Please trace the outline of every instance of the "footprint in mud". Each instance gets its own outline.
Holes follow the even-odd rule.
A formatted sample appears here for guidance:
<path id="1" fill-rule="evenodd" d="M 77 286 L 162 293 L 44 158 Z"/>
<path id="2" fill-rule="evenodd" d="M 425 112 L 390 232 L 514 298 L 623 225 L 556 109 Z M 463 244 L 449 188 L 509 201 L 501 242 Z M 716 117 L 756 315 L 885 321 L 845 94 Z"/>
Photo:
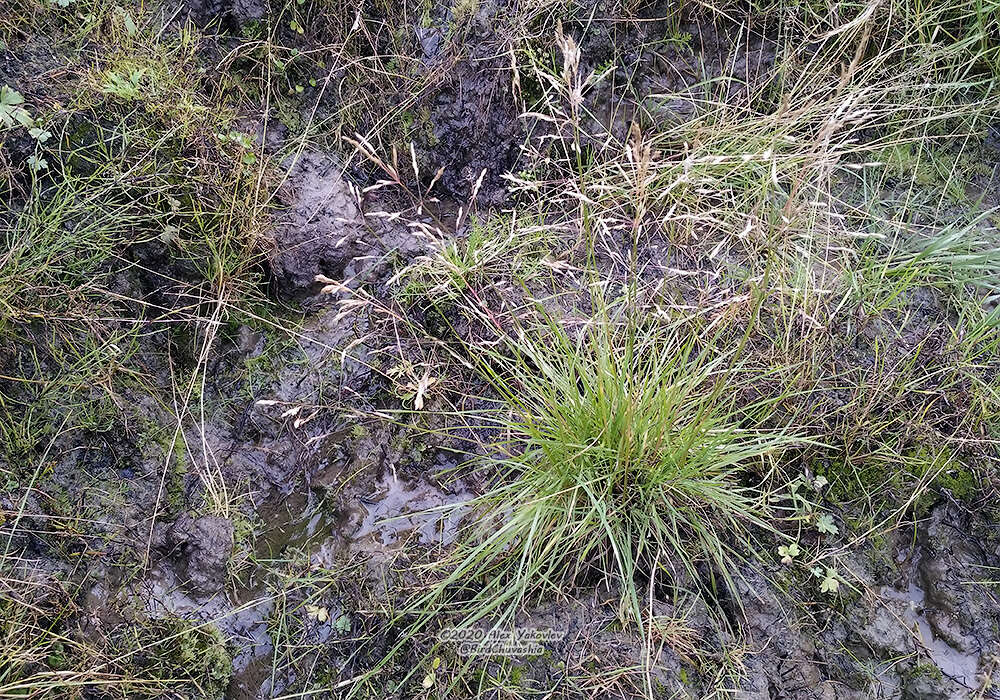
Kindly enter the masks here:
<path id="1" fill-rule="evenodd" d="M 357 240 L 362 230 L 361 216 L 357 198 L 346 180 L 336 159 L 331 155 L 313 152 L 303 152 L 285 163 L 287 178 L 279 191 L 279 196 L 285 207 L 279 224 L 272 235 L 272 268 L 278 284 L 285 293 L 292 295 L 307 293 L 316 286 L 315 275 L 322 273 L 338 279 L 350 261 L 358 254 Z"/>

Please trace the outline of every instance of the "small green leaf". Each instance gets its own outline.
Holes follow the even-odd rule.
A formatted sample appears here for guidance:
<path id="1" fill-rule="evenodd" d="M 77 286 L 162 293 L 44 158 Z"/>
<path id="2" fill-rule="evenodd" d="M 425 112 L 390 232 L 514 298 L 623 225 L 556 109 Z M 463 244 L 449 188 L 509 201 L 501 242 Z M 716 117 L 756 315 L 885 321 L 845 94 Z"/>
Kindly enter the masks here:
<path id="1" fill-rule="evenodd" d="M 787 565 L 792 563 L 793 559 L 801 553 L 798 545 L 795 541 L 786 546 L 778 546 L 778 553 L 782 558 L 781 562 Z"/>
<path id="2" fill-rule="evenodd" d="M 158 238 L 165 243 L 175 243 L 179 242 L 179 235 L 180 231 L 178 227 L 171 225 L 166 225 L 163 229 Z"/>
<path id="3" fill-rule="evenodd" d="M 336 631 L 342 633 L 348 633 L 351 629 L 351 618 L 347 614 L 343 614 L 338 617 L 333 626 Z"/>
<path id="4" fill-rule="evenodd" d="M 0 106 L 10 107 L 22 104 L 24 101 L 23 97 L 20 93 L 6 85 L 0 87 Z"/>
<path id="5" fill-rule="evenodd" d="M 116 9 L 119 16 L 126 31 L 129 36 L 134 36 L 138 33 L 138 28 L 130 14 L 130 13 L 120 6 L 116 8 Z"/>
<path id="6" fill-rule="evenodd" d="M 29 114 L 20 106 L 24 103 L 24 98 L 20 93 L 6 85 L 0 86 L 0 123 L 8 127 L 13 127 L 18 123 L 29 127 L 33 125 L 33 121 Z"/>
<path id="7" fill-rule="evenodd" d="M 820 533 L 834 535 L 840 531 L 834 521 L 833 516 L 829 514 L 822 514 L 817 517 L 816 524 L 816 528 Z"/>
<path id="8" fill-rule="evenodd" d="M 820 589 L 821 593 L 828 594 L 835 594 L 839 588 L 839 581 L 836 570 L 832 568 L 827 568 L 825 577 L 821 584 Z"/>

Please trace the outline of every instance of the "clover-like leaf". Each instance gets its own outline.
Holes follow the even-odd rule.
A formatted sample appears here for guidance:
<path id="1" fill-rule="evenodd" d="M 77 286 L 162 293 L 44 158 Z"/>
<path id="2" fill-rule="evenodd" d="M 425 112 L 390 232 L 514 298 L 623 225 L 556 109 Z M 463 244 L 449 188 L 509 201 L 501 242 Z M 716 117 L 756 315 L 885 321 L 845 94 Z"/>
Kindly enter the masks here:
<path id="1" fill-rule="evenodd" d="M 343 633 L 347 633 L 351 631 L 351 624 L 352 624 L 350 616 L 346 614 L 341 614 L 336 620 L 333 625 L 334 629 L 338 632 Z"/>
<path id="2" fill-rule="evenodd" d="M 782 558 L 781 560 L 783 564 L 790 565 L 795 557 L 797 557 L 801 552 L 799 546 L 795 541 L 786 546 L 778 546 L 778 553 Z"/>
<path id="3" fill-rule="evenodd" d="M 307 616 L 320 623 L 326 623 L 329 619 L 329 611 L 325 607 L 307 604 L 306 609 Z"/>
<path id="4" fill-rule="evenodd" d="M 24 98 L 20 93 L 6 85 L 0 86 L 0 123 L 7 127 L 14 127 L 17 123 L 30 128 L 33 124 L 33 120 L 26 110 L 21 106 L 24 102 Z"/>
<path id="5" fill-rule="evenodd" d="M 0 86 L 0 106 L 8 107 L 12 107 L 23 104 L 24 100 L 21 94 L 7 85 Z"/>

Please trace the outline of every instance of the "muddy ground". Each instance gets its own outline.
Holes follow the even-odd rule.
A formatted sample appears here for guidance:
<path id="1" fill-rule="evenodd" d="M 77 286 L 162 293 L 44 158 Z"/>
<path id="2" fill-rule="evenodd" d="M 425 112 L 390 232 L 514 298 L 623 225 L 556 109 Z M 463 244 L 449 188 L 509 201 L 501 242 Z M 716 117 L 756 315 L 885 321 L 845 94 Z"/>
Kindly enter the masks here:
<path id="1" fill-rule="evenodd" d="M 10 480 L 0 499 L 5 525 L 5 598 L 34 611 L 61 635 L 112 655 L 109 673 L 158 674 L 164 658 L 188 671 L 165 697 L 337 697 L 351 690 L 370 697 L 447 696 L 460 691 L 422 683 L 431 635 L 408 646 L 361 691 L 352 685 L 395 644 L 391 613 L 416 564 L 432 559 L 453 542 L 465 510 L 424 512 L 464 502 L 481 491 L 487 476 L 469 465 L 466 441 L 428 432 L 445 421 L 433 411 L 461 405 L 475 391 L 430 394 L 423 414 L 380 419 L 407 404 L 385 375 L 404 360 L 420 363 L 440 350 L 393 323 L 393 313 L 405 313 L 433 337 L 477 332 L 421 303 L 400 304 L 395 273 L 433 249 L 412 221 L 454 228 L 460 208 L 486 214 L 515 204 L 505 173 L 517 171 L 532 123 L 520 118 L 503 41 L 510 9 L 499 0 L 478 2 L 456 32 L 456 9 L 441 2 L 411 13 L 399 39 L 423 87 L 404 120 L 419 173 L 401 156 L 400 178 L 410 193 L 426 187 L 440 170 L 428 211 L 417 211 L 401 187 L 371 187 L 387 175 L 348 144 L 326 136 L 297 140 L 297 119 L 344 120 L 345 90 L 328 89 L 314 101 L 289 99 L 284 117 L 246 107 L 240 118 L 274 164 L 275 206 L 269 221 L 260 288 L 289 335 L 246 317 L 229 324 L 211 348 L 202 399 L 212 409 L 176 426 L 170 407 L 142 390 L 123 389 L 111 424 L 62 433 L 52 429 L 17 463 L 2 464 Z M 1000 698 L 990 689 L 1000 652 L 1000 589 L 990 582 L 1000 562 L 1000 541 L 993 504 L 938 487 L 877 543 L 852 546 L 851 514 L 828 502 L 841 527 L 843 585 L 836 599 L 820 594 L 817 582 L 767 560 L 743 571 L 745 611 L 719 599 L 734 628 L 720 632 L 699 597 L 652 589 L 644 602 L 660 617 L 677 620 L 676 634 L 651 645 L 616 623 L 615 595 L 597 584 L 523 612 L 521 624 L 564 633 L 536 656 L 482 660 L 472 674 L 505 676 L 496 697 L 703 697 L 724 687 L 740 698 Z M 589 69 L 617 59 L 634 71 L 627 83 L 588 97 L 611 131 L 626 132 L 645 94 L 681 92 L 708 77 L 731 75 L 732 100 L 776 61 L 767 26 L 743 28 L 695 16 L 681 23 L 576 20 L 601 13 L 601 4 L 590 3 L 565 18 L 564 31 L 577 34 Z M 226 55 L 247 39 L 247 26 L 267 25 L 278 9 L 261 0 L 183 0 L 158 10 L 168 32 L 189 21 L 207 33 L 194 59 L 205 67 L 206 90 L 226 88 L 214 71 L 242 69 Z M 65 68 L 79 59 L 67 45 L 38 35 L 10 40 L 0 55 L 0 78 L 37 104 L 60 102 Z M 122 295 L 166 304 L 162 280 L 191 274 L 155 239 L 122 253 L 141 265 L 121 272 Z M 897 318 L 880 319 L 870 331 L 902 355 L 932 348 L 943 310 L 929 291 L 900 333 Z M 153 384 L 167 390 L 177 363 L 193 363 L 198 345 L 167 358 L 164 343 L 185 344 L 157 332 L 146 335 L 137 351 Z M 25 347 L 1 348 L 7 411 L 36 398 L 7 379 L 25 373 Z M 381 312 L 349 313 L 317 274 L 362 291 Z M 403 95 L 385 94 L 382 101 L 351 114 L 350 132 L 367 133 Z M 232 490 L 228 513 L 210 512 L 203 505 L 207 470 Z M 282 19 L 281 39 L 304 53 L 323 44 L 322 29 L 300 35 Z M 692 86 L 690 99 L 655 105 L 654 118 L 684 119 L 700 95 Z M 665 268 L 678 262 L 662 241 L 644 254 Z M 663 37 L 688 36 L 650 53 L 629 49 Z M 860 365 L 869 350 L 862 336 L 844 341 Z M 323 85 L 328 73 L 316 64 L 298 79 Z M 116 696 L 95 683 L 76 692 L 85 697 Z M 12 161 L 28 146 L 12 138 L 3 145 Z M 996 204 L 997 180 L 976 185 Z M 620 260 L 601 261 L 610 274 L 621 274 Z M 351 24 L 351 7 L 329 25 Z M 51 657 L 32 671 L 60 670 Z M 150 439 L 147 424 L 166 426 Z M 25 179 L 9 195 L 16 204 Z"/>

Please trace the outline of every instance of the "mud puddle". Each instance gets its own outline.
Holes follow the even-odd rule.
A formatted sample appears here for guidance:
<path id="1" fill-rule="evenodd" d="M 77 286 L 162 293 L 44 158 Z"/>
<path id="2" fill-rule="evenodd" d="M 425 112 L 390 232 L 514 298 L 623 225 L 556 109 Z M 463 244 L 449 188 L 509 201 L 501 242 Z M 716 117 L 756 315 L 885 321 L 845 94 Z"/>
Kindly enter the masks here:
<path id="1" fill-rule="evenodd" d="M 257 540 L 255 547 L 258 556 L 277 557 L 292 547 L 310 552 L 313 565 L 322 568 L 333 567 L 339 556 L 360 553 L 375 557 L 391 555 L 408 544 L 431 545 L 448 545 L 456 539 L 462 517 L 470 510 L 464 504 L 476 496 L 467 486 L 461 484 L 446 490 L 423 478 L 412 479 L 388 473 L 367 488 L 346 494 L 332 506 L 326 497 L 317 497 L 311 492 L 278 498 L 259 511 L 267 527 Z"/>
<path id="2" fill-rule="evenodd" d="M 276 559 L 289 549 L 307 549 L 318 541 L 322 541 L 343 526 L 335 515 L 323 507 L 322 500 L 314 497 L 311 491 L 305 492 L 294 492 L 286 496 L 279 495 L 273 496 L 264 503 L 258 511 L 258 515 L 264 523 L 264 528 L 257 536 L 254 543 L 254 551 L 259 558 Z"/>
<path id="3" fill-rule="evenodd" d="M 977 677 L 979 666 L 979 654 L 967 653 L 955 648 L 936 635 L 927 616 L 928 604 L 925 592 L 921 586 L 911 582 L 906 590 L 899 590 L 889 587 L 882 587 L 878 593 L 884 598 L 904 603 L 901 622 L 914 636 L 918 649 L 922 649 L 932 663 L 947 677 L 970 690 L 979 688 Z"/>
<path id="4" fill-rule="evenodd" d="M 468 510 L 462 504 L 474 497 L 474 493 L 464 486 L 451 489 L 441 488 L 425 478 L 405 478 L 388 472 L 368 486 L 353 485 L 338 497 L 310 489 L 270 497 L 257 511 L 265 523 L 255 542 L 255 556 L 277 562 L 294 555 L 296 550 L 308 556 L 310 568 L 335 570 L 354 554 L 361 554 L 369 565 L 387 561 L 408 546 L 448 545 L 457 538 L 461 519 Z M 267 580 L 245 581 L 242 596 L 250 600 L 228 613 L 218 610 L 225 617 L 219 628 L 238 650 L 233 659 L 233 676 L 227 698 L 262 698 L 274 691 L 272 674 L 274 646 L 266 623 L 275 606 L 267 593 Z M 334 631 L 334 622 L 343 611 L 330 608 L 330 620 L 312 630 L 317 637 L 308 641 L 321 646 Z M 175 603 L 187 598 L 182 592 Z"/>

